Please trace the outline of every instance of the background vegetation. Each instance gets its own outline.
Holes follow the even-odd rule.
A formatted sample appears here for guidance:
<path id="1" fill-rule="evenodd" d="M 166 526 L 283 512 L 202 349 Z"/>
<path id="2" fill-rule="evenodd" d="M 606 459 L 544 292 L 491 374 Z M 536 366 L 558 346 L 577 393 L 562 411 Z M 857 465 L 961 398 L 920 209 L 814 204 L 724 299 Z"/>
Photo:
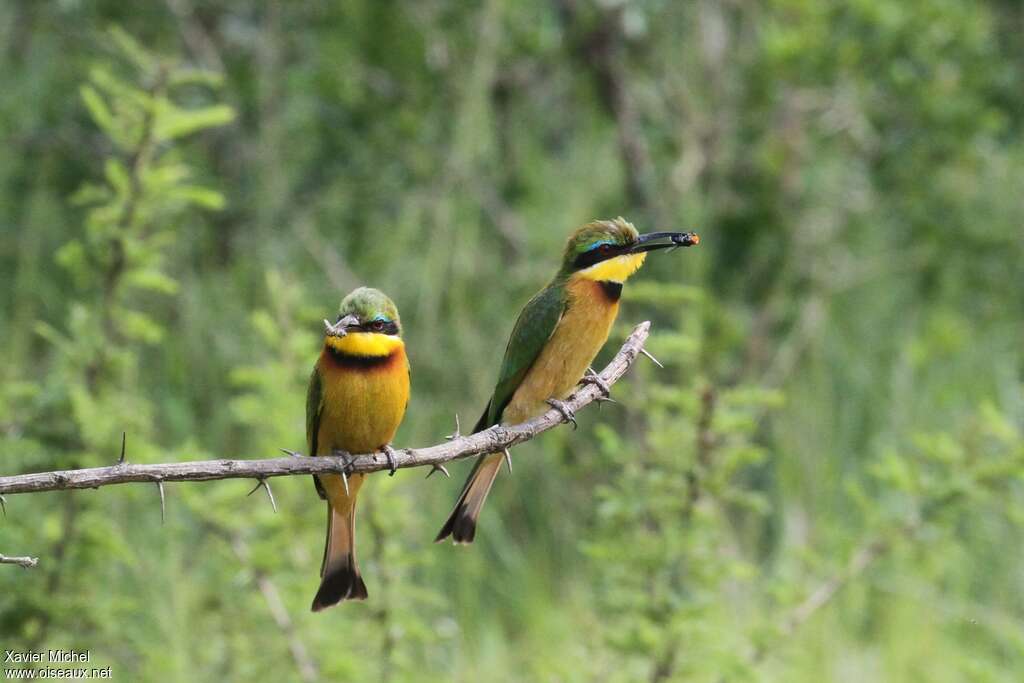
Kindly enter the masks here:
<path id="1" fill-rule="evenodd" d="M 579 432 L 560 429 L 520 449 L 515 476 L 500 478 L 473 548 L 431 545 L 468 466 L 454 467 L 452 482 L 413 471 L 373 478 L 361 503 L 361 559 L 372 599 L 310 615 L 322 545 L 323 508 L 306 476 L 274 481 L 278 514 L 243 481 L 168 486 L 165 525 L 154 486 L 10 497 L 0 524 L 0 553 L 40 556 L 36 570 L 0 567 L 0 643 L 5 649 L 86 648 L 120 680 L 803 681 L 1004 681 L 1024 677 L 1024 389 L 1024 249 L 1024 11 L 1011 0 L 806 0 L 350 2 L 8 0 L 0 5 L 0 348 L 0 472 L 9 473 L 112 463 L 127 431 L 129 459 L 140 463 L 219 456 L 262 457 L 303 445 L 304 391 L 323 319 L 356 284 L 380 286 L 398 301 L 411 350 L 415 390 L 398 445 L 428 445 L 483 409 L 515 311 L 552 274 L 567 231 L 591 218 L 625 215 L 643 229 L 699 229 L 702 247 L 655 258 L 626 290 L 620 333 L 642 318 L 656 321 L 650 348 L 668 367 L 641 366 L 614 390 L 622 405 L 584 411 Z"/>

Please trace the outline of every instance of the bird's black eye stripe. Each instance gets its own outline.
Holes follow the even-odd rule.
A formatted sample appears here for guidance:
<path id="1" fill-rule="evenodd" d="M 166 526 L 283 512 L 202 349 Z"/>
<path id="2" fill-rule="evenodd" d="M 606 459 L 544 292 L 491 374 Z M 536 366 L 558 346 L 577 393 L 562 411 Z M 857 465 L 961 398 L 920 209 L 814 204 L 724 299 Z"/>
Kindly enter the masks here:
<path id="1" fill-rule="evenodd" d="M 389 335 L 398 335 L 398 326 L 394 321 L 386 320 L 374 320 L 363 326 L 366 330 L 371 332 Z"/>
<path id="2" fill-rule="evenodd" d="M 360 324 L 355 328 L 363 331 L 391 335 L 398 335 L 399 331 L 397 323 L 390 320 L 378 319 L 374 319 Z M 339 315 L 335 322 L 339 322 L 345 316 Z"/>
<path id="3" fill-rule="evenodd" d="M 577 256 L 574 262 L 575 269 L 583 269 L 624 252 L 629 246 L 607 243 L 603 243 L 593 247 Z"/>

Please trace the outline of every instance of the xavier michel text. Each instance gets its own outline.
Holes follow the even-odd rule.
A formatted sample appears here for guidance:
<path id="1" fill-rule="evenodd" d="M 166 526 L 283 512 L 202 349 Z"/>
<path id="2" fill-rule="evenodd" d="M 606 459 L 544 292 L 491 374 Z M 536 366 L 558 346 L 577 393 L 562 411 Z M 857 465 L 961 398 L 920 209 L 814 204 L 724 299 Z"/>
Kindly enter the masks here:
<path id="1" fill-rule="evenodd" d="M 89 663 L 91 655 L 88 650 L 57 649 L 44 651 L 27 651 L 5 650 L 4 663 L 22 664 L 41 663 Z"/>

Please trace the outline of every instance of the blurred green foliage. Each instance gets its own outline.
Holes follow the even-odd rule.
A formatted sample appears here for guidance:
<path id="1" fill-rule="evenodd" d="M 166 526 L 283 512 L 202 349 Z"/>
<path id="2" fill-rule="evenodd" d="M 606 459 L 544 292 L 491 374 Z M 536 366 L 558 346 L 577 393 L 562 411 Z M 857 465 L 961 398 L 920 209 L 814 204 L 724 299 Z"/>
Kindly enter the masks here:
<path id="1" fill-rule="evenodd" d="M 628 286 L 611 348 L 635 321 L 654 320 L 650 349 L 667 367 L 641 364 L 613 391 L 620 404 L 583 412 L 580 431 L 558 430 L 520 448 L 516 473 L 498 484 L 471 549 L 430 545 L 459 485 L 411 471 L 372 479 L 360 505 L 360 554 L 371 600 L 310 615 L 322 544 L 324 509 L 306 476 L 272 481 L 279 513 L 246 481 L 168 485 L 166 524 L 152 486 L 9 497 L 0 526 L 0 553 L 41 557 L 36 570 L 0 567 L 0 644 L 6 649 L 86 648 L 124 680 L 1005 681 L 1023 676 L 1024 364 L 1024 203 L 1024 12 L 1008 0 L 859 0 L 855 2 L 598 0 L 296 3 L 209 0 L 135 4 L 96 0 L 8 0 L 0 11 L 0 282 L 0 349 L 0 471 L 7 473 L 113 463 L 127 432 L 127 458 L 138 463 L 221 456 L 266 457 L 303 444 L 304 394 L 323 319 L 349 289 L 364 283 L 387 291 L 401 308 L 413 369 L 413 399 L 397 445 L 426 445 L 477 416 L 493 383 L 503 342 L 519 307 L 554 271 L 565 234 L 587 219 L 625 214 L 642 229 L 698 229 L 701 247 L 654 257 Z"/>

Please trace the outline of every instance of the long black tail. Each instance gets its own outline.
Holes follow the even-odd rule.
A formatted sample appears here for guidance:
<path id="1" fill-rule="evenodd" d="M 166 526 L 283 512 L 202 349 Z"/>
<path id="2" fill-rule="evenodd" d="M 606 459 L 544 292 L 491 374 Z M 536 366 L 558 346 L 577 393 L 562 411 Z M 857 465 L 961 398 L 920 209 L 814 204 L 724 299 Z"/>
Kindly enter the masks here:
<path id="1" fill-rule="evenodd" d="M 501 453 L 480 456 L 469 477 L 451 514 L 435 539 L 435 542 L 440 542 L 450 536 L 456 544 L 468 544 L 473 542 L 479 515 L 487 495 L 499 471 L 503 458 Z"/>
<path id="2" fill-rule="evenodd" d="M 368 597 L 367 589 L 353 557 L 349 556 L 349 562 L 323 577 L 321 584 L 311 606 L 312 611 L 317 612 L 334 605 L 344 600 L 362 600 Z"/>
<path id="3" fill-rule="evenodd" d="M 311 607 L 312 611 L 317 612 L 345 600 L 367 599 L 368 595 L 366 586 L 360 574 L 355 555 L 355 501 L 353 495 L 347 508 L 339 511 L 328 503 L 328 527 L 324 558 L 321 570 L 322 581 Z"/>

